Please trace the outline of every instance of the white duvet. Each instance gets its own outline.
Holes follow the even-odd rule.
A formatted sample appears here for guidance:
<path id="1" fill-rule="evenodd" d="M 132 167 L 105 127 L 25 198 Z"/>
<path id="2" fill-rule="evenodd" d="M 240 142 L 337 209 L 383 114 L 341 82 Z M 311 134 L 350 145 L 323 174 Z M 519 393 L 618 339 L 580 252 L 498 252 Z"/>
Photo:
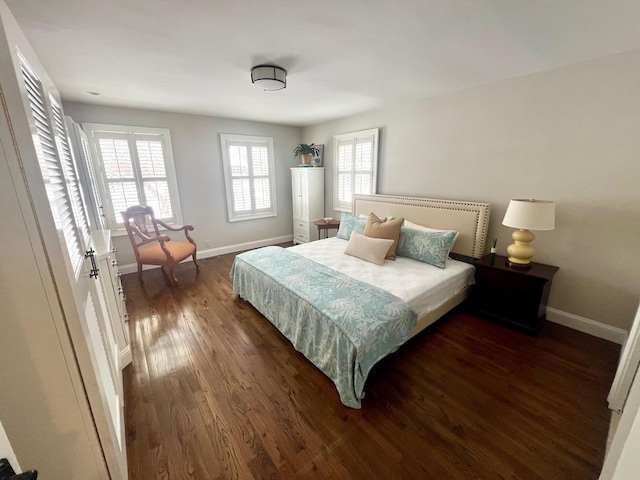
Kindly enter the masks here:
<path id="1" fill-rule="evenodd" d="M 466 287 L 474 283 L 474 267 L 464 262 L 448 259 L 444 269 L 403 257 L 398 257 L 395 261 L 387 259 L 382 267 L 349 255 L 343 254 L 347 241 L 335 237 L 290 247 L 292 251 L 309 259 L 364 282 L 386 290 L 405 301 L 421 316 L 437 308 Z"/>

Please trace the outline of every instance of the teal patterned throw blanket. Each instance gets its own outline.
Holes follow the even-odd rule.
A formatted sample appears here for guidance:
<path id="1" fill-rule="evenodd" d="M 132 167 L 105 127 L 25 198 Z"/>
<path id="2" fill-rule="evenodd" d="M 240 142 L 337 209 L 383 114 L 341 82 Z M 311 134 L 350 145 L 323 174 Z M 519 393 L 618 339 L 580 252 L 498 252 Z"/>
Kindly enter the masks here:
<path id="1" fill-rule="evenodd" d="M 388 292 L 352 278 L 281 247 L 266 247 L 240 254 L 236 257 L 230 273 L 235 293 L 249 302 L 278 328 L 292 343 L 296 350 L 302 353 L 334 382 L 344 405 L 360 409 L 366 379 L 373 366 L 382 358 L 394 351 L 408 339 L 416 324 L 417 314 L 407 303 Z"/>

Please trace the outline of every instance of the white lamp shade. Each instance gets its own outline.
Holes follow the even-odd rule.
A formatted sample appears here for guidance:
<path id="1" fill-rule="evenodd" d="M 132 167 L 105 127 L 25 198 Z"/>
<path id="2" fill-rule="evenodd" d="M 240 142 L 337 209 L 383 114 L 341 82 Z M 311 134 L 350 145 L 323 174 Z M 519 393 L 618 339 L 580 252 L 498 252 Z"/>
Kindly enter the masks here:
<path id="1" fill-rule="evenodd" d="M 260 89 L 267 91 L 274 91 L 284 89 L 286 86 L 286 71 L 280 67 L 269 65 L 262 65 L 251 68 L 251 79 L 253 84 Z"/>
<path id="2" fill-rule="evenodd" d="M 520 229 L 546 231 L 555 229 L 555 205 L 552 201 L 528 199 L 513 199 L 510 202 L 503 220 L 503 225 Z"/>

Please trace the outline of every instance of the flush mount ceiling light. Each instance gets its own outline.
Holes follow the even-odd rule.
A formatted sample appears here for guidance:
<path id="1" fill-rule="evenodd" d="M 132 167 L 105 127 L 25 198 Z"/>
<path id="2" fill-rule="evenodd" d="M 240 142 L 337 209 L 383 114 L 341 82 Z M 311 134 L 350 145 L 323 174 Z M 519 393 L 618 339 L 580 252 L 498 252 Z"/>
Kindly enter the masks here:
<path id="1" fill-rule="evenodd" d="M 286 71 L 279 67 L 271 65 L 261 65 L 251 68 L 251 79 L 253 84 L 262 90 L 269 91 L 274 91 L 284 89 L 286 86 Z"/>

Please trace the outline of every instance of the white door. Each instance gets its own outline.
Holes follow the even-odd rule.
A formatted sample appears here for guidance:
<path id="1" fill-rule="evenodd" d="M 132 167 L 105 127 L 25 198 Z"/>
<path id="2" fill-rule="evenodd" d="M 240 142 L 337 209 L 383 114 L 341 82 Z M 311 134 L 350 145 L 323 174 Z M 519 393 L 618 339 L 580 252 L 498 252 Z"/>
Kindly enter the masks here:
<path id="1" fill-rule="evenodd" d="M 126 311 L 124 295 L 117 270 L 115 256 L 115 250 L 112 246 L 110 233 L 106 228 L 101 197 L 99 193 L 104 184 L 102 177 L 94 168 L 90 146 L 87 136 L 79 124 L 75 123 L 71 117 L 67 116 L 65 122 L 70 139 L 70 148 L 82 186 L 93 239 L 93 247 L 97 254 L 100 272 L 98 282 L 103 288 L 98 290 L 102 304 L 105 308 L 106 321 L 111 325 L 117 346 L 119 350 L 119 361 L 121 370 L 132 362 L 129 347 L 128 316 Z"/>
<path id="2" fill-rule="evenodd" d="M 102 303 L 98 294 L 97 275 L 92 258 L 93 247 L 77 173 L 69 147 L 69 142 L 58 92 L 24 38 L 19 31 L 7 31 L 11 51 L 0 51 L 0 56 L 10 60 L 15 78 L 10 82 L 11 72 L 6 68 L 2 74 L 3 87 L 18 89 L 23 102 L 21 108 L 11 102 L 7 112 L 16 128 L 28 128 L 31 133 L 31 145 L 24 141 L 19 145 L 24 171 L 33 201 L 33 207 L 42 227 L 42 239 L 49 256 L 46 260 L 50 265 L 56 280 L 58 298 L 62 305 L 86 393 L 90 403 L 94 421 L 111 479 L 127 479 L 127 474 L 122 397 L 122 379 L 119 366 L 119 358 L 110 322 L 106 321 Z"/>
<path id="3" fill-rule="evenodd" d="M 302 203 L 301 182 L 301 176 L 297 170 L 292 169 L 292 192 L 293 214 L 293 218 L 300 218 L 302 215 L 302 211 L 301 207 Z"/>
<path id="4" fill-rule="evenodd" d="M 307 172 L 301 168 L 299 169 L 292 169 L 292 184 L 293 206 L 293 218 L 303 218 L 308 219 L 308 177 Z"/>
<path id="5" fill-rule="evenodd" d="M 609 406 L 611 410 L 622 412 L 632 383 L 640 364 L 640 305 L 637 311 L 628 336 L 623 347 L 619 363 L 608 398 Z"/>
<path id="6" fill-rule="evenodd" d="M 49 99 L 53 132 L 66 190 L 61 189 L 56 204 L 62 205 L 61 199 L 65 194 L 71 207 L 71 215 L 68 222 L 73 237 L 77 238 L 80 248 L 79 255 L 75 250 L 69 251 L 70 257 L 82 267 L 73 271 L 72 284 L 79 310 L 86 313 L 86 328 L 94 350 L 106 352 L 104 356 L 98 353 L 94 358 L 99 375 L 104 377 L 106 388 L 112 387 L 119 403 L 122 396 L 122 381 L 120 380 L 119 349 L 115 339 L 115 335 L 101 284 L 104 281 L 109 282 L 109 271 L 100 272 L 93 241 L 88 225 L 86 206 L 79 181 L 78 169 L 72 154 L 62 108 L 51 93 Z M 113 419 L 118 419 L 117 411 L 112 411 Z M 34 79 L 29 79 L 25 84 L 31 83 Z"/>

